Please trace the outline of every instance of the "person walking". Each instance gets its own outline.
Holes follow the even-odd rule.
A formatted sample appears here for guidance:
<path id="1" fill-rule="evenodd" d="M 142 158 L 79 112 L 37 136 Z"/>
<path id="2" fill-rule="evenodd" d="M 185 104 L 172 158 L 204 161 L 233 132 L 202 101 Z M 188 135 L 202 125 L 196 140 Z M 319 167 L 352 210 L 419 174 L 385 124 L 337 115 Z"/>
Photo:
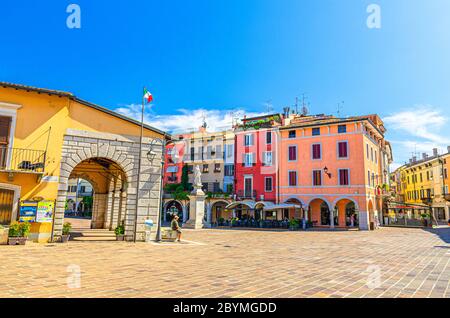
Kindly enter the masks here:
<path id="1" fill-rule="evenodd" d="M 174 215 L 174 216 L 171 222 L 171 229 L 177 232 L 177 241 L 180 242 L 181 242 L 181 236 L 182 232 L 178 222 L 179 219 L 178 215 Z"/>

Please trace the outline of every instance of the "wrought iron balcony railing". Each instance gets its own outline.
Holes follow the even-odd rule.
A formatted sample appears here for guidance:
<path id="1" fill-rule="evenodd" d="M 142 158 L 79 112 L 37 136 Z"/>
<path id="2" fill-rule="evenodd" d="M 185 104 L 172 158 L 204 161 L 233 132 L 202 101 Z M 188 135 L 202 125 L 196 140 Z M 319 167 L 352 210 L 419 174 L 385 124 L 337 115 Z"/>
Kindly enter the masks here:
<path id="1" fill-rule="evenodd" d="M 257 197 L 257 192 L 256 190 L 250 191 L 241 190 L 237 190 L 236 194 L 239 199 L 256 199 Z"/>
<path id="2" fill-rule="evenodd" d="M 39 173 L 43 173 L 45 168 L 46 156 L 46 151 L 28 149 L 1 147 L 0 148 L 0 170 L 13 171 L 18 171 Z"/>

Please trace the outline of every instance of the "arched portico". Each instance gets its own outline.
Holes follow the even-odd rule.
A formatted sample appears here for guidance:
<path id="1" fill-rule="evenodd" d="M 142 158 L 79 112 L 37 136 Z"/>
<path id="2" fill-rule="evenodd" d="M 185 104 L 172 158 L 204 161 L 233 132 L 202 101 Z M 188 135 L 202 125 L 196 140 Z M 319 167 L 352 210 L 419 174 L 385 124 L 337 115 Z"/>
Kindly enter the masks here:
<path id="1" fill-rule="evenodd" d="M 138 137 L 109 134 L 68 129 L 64 138 L 58 189 L 53 230 L 53 237 L 61 236 L 64 219 L 64 213 L 67 194 L 68 179 L 81 176 L 92 184 L 94 188 L 93 217 L 92 227 L 99 228 L 114 229 L 121 221 L 125 226 L 125 235 L 127 240 L 133 240 L 136 232 L 136 240 L 144 240 L 145 230 L 144 223 L 146 219 L 158 220 L 159 214 L 160 156 L 150 160 L 146 158 L 147 147 L 151 140 L 150 138 L 144 138 L 141 166 L 137 166 L 139 155 L 139 148 L 135 145 L 140 141 Z M 138 198 L 137 175 L 139 171 L 141 175 Z"/>
<path id="2" fill-rule="evenodd" d="M 331 206 L 328 200 L 318 197 L 320 198 L 315 198 L 310 201 L 308 205 L 310 210 L 311 216 L 311 220 L 314 226 L 327 226 L 334 227 L 334 220 L 332 216 L 331 210 Z"/>

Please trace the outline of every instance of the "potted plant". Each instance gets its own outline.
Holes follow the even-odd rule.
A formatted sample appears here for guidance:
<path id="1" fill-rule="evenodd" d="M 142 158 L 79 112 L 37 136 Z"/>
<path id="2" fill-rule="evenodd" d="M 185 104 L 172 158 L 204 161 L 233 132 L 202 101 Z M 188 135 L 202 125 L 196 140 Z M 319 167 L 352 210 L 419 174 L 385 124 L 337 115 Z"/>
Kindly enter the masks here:
<path id="1" fill-rule="evenodd" d="M 28 222 L 23 222 L 25 223 L 15 223 L 11 225 L 8 232 L 9 236 L 8 243 L 10 245 L 25 245 L 27 240 L 27 237 L 29 234 L 31 226 Z"/>
<path id="2" fill-rule="evenodd" d="M 9 229 L 1 225 L 0 226 L 0 245 L 4 245 L 8 244 L 8 233 Z"/>
<path id="3" fill-rule="evenodd" d="M 423 213 L 422 215 L 421 213 L 422 223 L 424 227 L 427 227 L 428 225 L 428 221 L 427 219 L 429 215 L 427 213 Z"/>
<path id="4" fill-rule="evenodd" d="M 125 232 L 125 228 L 123 223 L 116 227 L 114 231 L 116 235 L 116 240 L 119 241 L 124 241 Z"/>
<path id="5" fill-rule="evenodd" d="M 291 219 L 289 222 L 289 230 L 294 231 L 292 230 L 297 230 L 299 227 L 299 221 L 295 219 Z"/>
<path id="6" fill-rule="evenodd" d="M 223 226 L 224 224 L 225 219 L 222 217 L 221 216 L 218 220 L 218 224 L 219 226 Z"/>
<path id="7" fill-rule="evenodd" d="M 63 225 L 61 240 L 62 243 L 67 243 L 70 237 L 70 232 L 72 228 L 72 227 L 71 223 L 67 222 L 66 221 Z"/>

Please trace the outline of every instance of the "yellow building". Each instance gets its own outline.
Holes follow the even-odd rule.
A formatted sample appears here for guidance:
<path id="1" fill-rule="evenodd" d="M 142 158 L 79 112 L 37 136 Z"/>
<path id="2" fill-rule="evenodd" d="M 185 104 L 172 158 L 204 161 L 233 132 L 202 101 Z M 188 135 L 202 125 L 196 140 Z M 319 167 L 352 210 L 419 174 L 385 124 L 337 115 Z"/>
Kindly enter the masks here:
<path id="1" fill-rule="evenodd" d="M 417 157 L 413 157 L 408 164 L 400 167 L 390 176 L 393 181 L 393 187 L 396 191 L 397 201 L 418 206 L 423 205 L 431 206 L 433 211 L 434 217 L 441 222 L 445 222 L 450 218 L 449 213 L 450 205 L 448 191 L 450 183 L 448 176 L 448 172 L 450 161 L 450 149 L 446 154 L 439 155 L 437 149 L 433 149 L 433 155 L 422 154 L 422 158 L 418 161 Z"/>
<path id="2" fill-rule="evenodd" d="M 112 229 L 122 222 L 125 224 L 127 239 L 133 239 L 136 231 L 136 238 L 142 241 L 144 232 L 144 221 L 149 218 L 157 220 L 159 210 L 161 139 L 168 137 L 165 133 L 148 125 L 144 125 L 144 140 L 141 164 L 138 168 L 141 125 L 136 121 L 99 106 L 83 100 L 70 93 L 15 84 L 0 82 L 0 224 L 7 225 L 17 220 L 31 218 L 33 222 L 31 238 L 40 241 L 47 241 L 60 235 L 62 230 L 69 178 L 82 178 L 90 182 L 94 189 L 93 215 L 92 227 Z M 32 214 L 40 213 L 32 209 L 28 211 L 26 206 L 42 201 L 53 201 L 55 207 L 53 217 Z M 154 139 L 156 157 L 148 158 L 150 144 Z M 137 181 L 140 170 L 139 196 Z"/>

